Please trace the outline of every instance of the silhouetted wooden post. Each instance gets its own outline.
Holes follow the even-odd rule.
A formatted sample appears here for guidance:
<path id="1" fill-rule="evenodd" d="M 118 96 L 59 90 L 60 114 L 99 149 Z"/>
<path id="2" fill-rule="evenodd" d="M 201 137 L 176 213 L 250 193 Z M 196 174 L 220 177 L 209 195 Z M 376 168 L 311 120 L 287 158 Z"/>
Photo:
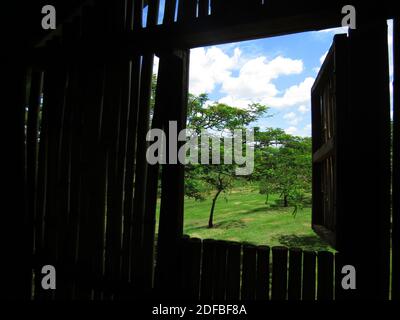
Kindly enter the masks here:
<path id="1" fill-rule="evenodd" d="M 58 223 L 59 215 L 57 211 L 58 185 L 59 156 L 60 138 L 62 131 L 62 118 L 64 110 L 64 101 L 67 75 L 65 66 L 61 66 L 56 62 L 57 52 L 60 47 L 60 39 L 53 39 L 49 45 L 49 50 L 53 51 L 53 57 L 47 64 L 46 68 L 43 88 L 44 92 L 43 105 L 43 113 L 47 113 L 48 124 L 47 127 L 47 138 L 45 138 L 47 151 L 45 188 L 44 219 L 43 223 L 44 227 L 43 240 L 43 265 L 51 265 L 57 267 L 57 257 L 59 253 L 58 243 L 59 231 L 59 225 Z M 48 299 L 53 299 L 55 291 L 43 291 L 43 298 Z"/>
<path id="2" fill-rule="evenodd" d="M 154 53 L 147 53 L 143 55 L 141 75 L 139 103 L 138 118 L 137 141 L 136 169 L 135 182 L 134 203 L 133 207 L 132 256 L 132 281 L 133 285 L 138 292 L 144 288 L 144 260 L 143 243 L 146 190 L 148 169 L 148 165 L 146 157 L 146 152 L 149 144 L 146 140 L 146 136 L 150 128 L 150 106 L 152 82 L 153 73 Z M 159 0 L 149 1 L 147 22 L 147 26 L 153 26 L 157 24 L 159 7 Z"/>
<path id="3" fill-rule="evenodd" d="M 311 301 L 315 300 L 316 286 L 316 256 L 315 252 L 311 251 L 303 251 L 303 277 L 302 284 L 303 282 L 302 293 L 302 300 L 311 300 Z"/>
<path id="4" fill-rule="evenodd" d="M 34 223 L 36 215 L 37 178 L 38 143 L 39 133 L 39 119 L 43 82 L 43 72 L 39 70 L 32 70 L 31 77 L 31 83 L 29 97 L 29 105 L 27 123 L 26 154 L 27 160 L 27 209 L 27 221 L 28 225 L 27 234 L 27 240 L 32 239 L 26 243 L 31 249 L 31 258 L 33 258 Z M 29 261 L 30 267 L 34 268 L 33 261 L 35 260 L 31 259 Z M 28 293 L 31 294 L 31 283 L 29 283 Z"/>
<path id="5" fill-rule="evenodd" d="M 25 185 L 25 109 L 27 102 L 26 92 L 27 76 L 27 67 L 18 54 L 17 58 L 12 57 L 4 62 L 2 66 L 2 76 L 5 81 L 1 88 L 2 96 L 2 104 L 4 111 L 2 117 L 9 125 L 6 132 L 8 137 L 3 146 L 5 152 L 3 169 L 5 173 L 5 178 L 2 182 L 3 186 L 4 208 L 11 208 L 3 211 L 1 224 L 2 228 L 1 234 L 2 238 L 2 251 L 3 261 L 9 262 L 2 264 L 2 274 L 4 275 L 2 286 L 1 299 L 20 299 L 29 300 L 25 275 L 27 270 L 31 270 L 31 266 L 25 262 L 30 260 L 31 256 L 26 254 L 29 250 L 31 240 L 25 237 L 24 231 L 26 202 Z M 15 49 L 11 46 L 9 46 L 11 54 Z M 14 36 L 15 42 L 20 40 Z M 13 276 L 11 275 L 24 275 L 22 276 Z"/>
<path id="6" fill-rule="evenodd" d="M 124 213 L 124 231 L 122 249 L 122 264 L 121 269 L 122 275 L 122 279 L 126 279 L 131 286 L 134 278 L 133 255 L 133 228 L 134 230 L 133 221 L 134 193 L 134 184 L 136 173 L 137 140 L 139 116 L 141 79 L 142 57 L 138 54 L 131 56 L 131 70 L 130 93 L 130 109 L 128 123 L 128 135 L 126 161 L 125 184 Z M 143 0 L 136 0 L 132 2 L 133 10 L 133 18 L 130 14 L 128 17 L 129 22 L 125 29 L 129 30 L 131 29 L 136 31 L 141 29 L 143 16 L 142 12 L 143 8 Z"/>
<path id="7" fill-rule="evenodd" d="M 270 283 L 269 285 L 270 277 L 270 248 L 267 246 L 258 246 L 257 249 L 257 268 L 256 291 L 256 300 L 269 300 L 269 296 Z"/>
<path id="8" fill-rule="evenodd" d="M 396 300 L 400 300 L 400 18 L 396 17 L 393 21 L 393 66 L 394 70 L 393 91 L 393 147 L 392 151 L 393 157 L 392 196 L 392 299 Z"/>
<path id="9" fill-rule="evenodd" d="M 167 290 L 164 292 L 170 296 L 174 294 L 171 290 L 176 282 L 177 276 L 174 272 L 176 271 L 178 243 L 183 231 L 184 180 L 184 165 L 178 162 L 176 163 L 169 163 L 163 166 L 162 171 L 162 189 L 159 226 L 157 263 L 156 278 L 156 286 L 161 290 Z M 172 51 L 160 53 L 160 61 L 165 58 L 168 69 L 168 73 L 170 76 L 168 82 L 168 90 L 165 90 L 165 97 L 163 97 L 163 108 L 168 109 L 166 121 L 176 121 L 178 133 L 186 127 L 186 119 L 188 92 L 189 50 L 170 50 Z M 182 142 L 177 143 L 174 137 L 174 133 L 167 129 L 167 140 L 171 139 L 170 144 L 177 144 L 177 149 L 170 149 L 167 153 L 169 157 L 173 156 L 177 157 L 179 148 L 182 146 Z"/>
<path id="10" fill-rule="evenodd" d="M 357 185 L 348 184 L 341 190 L 342 200 L 346 205 L 342 220 L 338 222 L 342 227 L 340 235 L 344 242 L 343 248 L 339 248 L 342 258 L 343 264 L 355 266 L 357 278 L 357 290 L 347 290 L 346 297 L 351 297 L 359 299 L 387 299 L 389 283 L 390 218 L 390 113 L 387 26 L 386 20 L 381 18 L 370 19 L 361 10 L 358 14 L 357 28 L 349 32 L 349 55 L 348 59 L 350 74 L 348 81 L 350 89 L 346 114 L 348 119 L 354 119 L 346 133 L 348 137 L 360 137 L 361 133 L 374 126 L 374 134 L 365 139 L 357 139 L 357 143 L 347 144 L 346 159 L 362 159 L 362 165 L 349 167 L 347 174 Z M 369 64 L 367 80 L 365 71 Z M 376 255 L 371 259 L 371 251 Z M 357 229 L 357 237 L 353 236 Z"/>
<path id="11" fill-rule="evenodd" d="M 226 297 L 226 301 L 238 301 L 240 297 L 240 284 L 241 276 L 240 278 L 241 270 L 241 244 L 236 242 L 228 242 L 227 263 L 227 274 Z"/>
<path id="12" fill-rule="evenodd" d="M 184 245 L 183 250 L 183 271 L 182 269 L 183 278 L 182 289 L 183 287 L 182 296 L 183 300 L 195 301 L 199 300 L 200 286 L 200 276 L 201 254 L 201 240 L 196 238 L 191 238 L 183 242 Z"/>
<path id="13" fill-rule="evenodd" d="M 272 285 L 271 300 L 286 300 L 287 288 L 287 261 L 288 249 L 285 247 L 272 247 L 272 261 L 273 265 L 272 274 Z"/>
<path id="14" fill-rule="evenodd" d="M 324 251 L 320 251 L 318 254 L 318 279 L 317 284 L 318 282 L 317 295 L 317 300 L 333 300 L 333 277 L 334 267 L 333 254 L 329 252 Z"/>
<path id="15" fill-rule="evenodd" d="M 289 249 L 289 266 L 288 289 L 288 300 L 301 300 L 301 288 L 302 272 L 301 274 L 302 268 L 302 249 Z"/>
<path id="16" fill-rule="evenodd" d="M 256 253 L 256 247 L 252 245 L 243 245 L 243 260 L 242 279 L 241 296 L 241 300 L 249 301 L 255 299 L 256 287 L 256 274 L 257 276 L 256 261 L 257 258 Z"/>
<path id="17" fill-rule="evenodd" d="M 199 0 L 198 11 L 198 17 L 201 18 L 208 16 L 209 10 L 209 8 L 210 0 Z"/>
<path id="18" fill-rule="evenodd" d="M 203 240 L 202 261 L 201 277 L 201 281 L 200 300 L 211 300 L 213 296 L 214 280 L 214 270 L 213 266 L 215 265 L 215 254 L 216 240 L 210 239 Z M 231 254 L 231 259 L 234 259 L 233 256 L 235 254 Z M 239 263 L 240 261 L 240 248 L 239 250 Z M 229 251 L 228 253 L 228 260 L 229 258 Z M 240 271 L 240 265 L 239 267 L 239 273 Z"/>
<path id="19" fill-rule="evenodd" d="M 227 284 L 227 243 L 219 239 L 216 244 L 215 258 L 214 271 L 214 286 L 213 299 L 221 301 L 225 300 L 225 296 Z"/>

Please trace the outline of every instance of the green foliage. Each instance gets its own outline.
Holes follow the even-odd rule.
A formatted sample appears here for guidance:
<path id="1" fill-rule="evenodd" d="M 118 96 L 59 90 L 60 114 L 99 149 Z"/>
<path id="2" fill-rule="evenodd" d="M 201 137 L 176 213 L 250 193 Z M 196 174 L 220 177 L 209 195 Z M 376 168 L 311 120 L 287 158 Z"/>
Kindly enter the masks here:
<path id="1" fill-rule="evenodd" d="M 189 94 L 187 128 L 198 135 L 205 131 L 212 136 L 212 132 L 224 132 L 228 131 L 232 134 L 235 129 L 243 129 L 267 113 L 268 107 L 258 104 L 250 104 L 246 110 L 219 103 L 213 103 L 207 106 L 208 98 L 207 94 L 201 94 L 197 96 Z M 211 164 L 206 166 L 202 166 L 190 164 L 186 166 L 185 180 L 186 178 L 185 195 L 196 200 L 204 200 L 206 194 L 214 193 L 212 205 L 210 210 L 209 227 L 213 227 L 213 217 L 215 205 L 218 198 L 221 193 L 227 193 L 232 186 L 235 179 L 235 165 L 218 164 L 220 165 Z M 223 144 L 221 142 L 220 155 L 224 154 Z M 218 139 L 223 139 L 220 135 Z M 211 148 L 209 153 L 211 156 Z"/>
<path id="2" fill-rule="evenodd" d="M 247 109 L 242 109 L 220 103 L 213 103 L 207 106 L 208 96 L 205 94 L 201 94 L 197 96 L 190 94 L 188 104 L 188 116 L 187 123 L 188 127 L 198 134 L 203 130 L 212 130 L 221 131 L 228 130 L 231 132 L 235 129 L 239 129 L 244 128 L 253 122 L 257 121 L 260 117 L 267 114 L 268 108 L 263 105 L 255 103 L 249 105 Z"/>
<path id="3" fill-rule="evenodd" d="M 293 215 L 303 208 L 306 197 L 305 195 L 311 192 L 311 139 L 282 134 L 276 138 L 278 142 L 270 143 L 261 148 L 256 151 L 255 161 L 256 165 L 255 174 L 260 183 L 260 193 L 267 195 L 275 193 L 280 195 L 280 204 L 285 207 L 291 206 L 294 207 Z M 267 137 L 272 132 L 268 132 L 262 137 Z"/>

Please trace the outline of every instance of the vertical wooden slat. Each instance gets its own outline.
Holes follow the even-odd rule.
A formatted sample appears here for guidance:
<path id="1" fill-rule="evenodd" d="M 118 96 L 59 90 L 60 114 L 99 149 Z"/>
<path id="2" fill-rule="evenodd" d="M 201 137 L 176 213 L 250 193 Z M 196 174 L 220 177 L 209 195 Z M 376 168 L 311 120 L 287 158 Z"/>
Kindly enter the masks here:
<path id="1" fill-rule="evenodd" d="M 154 55 L 144 55 L 142 65 L 139 112 L 138 114 L 137 149 L 136 168 L 133 213 L 133 231 L 132 235 L 133 239 L 132 258 L 132 266 L 133 284 L 141 287 L 143 278 L 141 247 L 143 232 L 143 225 L 145 201 L 145 194 L 147 179 L 147 169 L 146 152 L 147 148 L 146 135 L 149 128 L 150 105 L 151 83 Z"/>
<path id="2" fill-rule="evenodd" d="M 34 222 L 36 218 L 36 207 L 37 185 L 37 172 L 38 150 L 39 126 L 39 120 L 41 100 L 43 81 L 43 72 L 38 70 L 32 70 L 31 80 L 27 126 L 27 143 L 26 141 L 27 148 L 27 188 L 28 222 L 27 239 L 29 240 L 28 245 L 31 244 L 31 255 L 34 254 L 33 249 L 35 227 Z M 34 261 L 30 260 L 31 264 Z"/>
<path id="3" fill-rule="evenodd" d="M 289 261 L 288 284 L 288 300 L 301 300 L 301 286 L 302 272 L 301 274 L 302 268 L 302 253 L 301 249 L 294 248 L 289 250 Z"/>
<path id="4" fill-rule="evenodd" d="M 153 283 L 154 259 L 155 234 L 157 199 L 159 184 L 160 163 L 148 164 L 148 170 L 146 194 L 143 239 L 144 267 L 145 285 L 148 290 L 152 289 Z M 159 62 L 159 68 L 157 86 L 155 95 L 155 103 L 151 129 L 164 129 L 166 124 L 164 120 L 165 116 L 166 108 L 162 108 L 163 104 L 162 100 L 165 96 L 165 90 L 168 90 L 168 68 L 163 59 Z"/>
<path id="5" fill-rule="evenodd" d="M 244 300 L 255 300 L 256 282 L 256 258 L 257 260 L 256 251 L 256 247 L 252 245 L 243 245 L 243 265 L 242 276 L 241 299 Z"/>
<path id="6" fill-rule="evenodd" d="M 396 17 L 393 21 L 393 68 L 394 72 L 393 87 L 393 147 L 392 151 L 393 157 L 392 186 L 392 300 L 400 300 L 400 18 Z"/>
<path id="7" fill-rule="evenodd" d="M 77 270 L 76 265 L 76 256 L 78 245 L 79 215 L 81 208 L 81 172 L 80 159 L 81 155 L 82 111 L 81 104 L 83 92 L 83 80 L 81 72 L 82 68 L 82 62 L 77 60 L 73 60 L 69 75 L 69 83 L 67 91 L 67 99 L 66 104 L 71 113 L 70 118 L 70 131 L 68 135 L 69 153 L 69 172 L 69 186 L 70 191 L 69 193 L 67 218 L 66 227 L 68 231 L 65 237 L 64 249 L 64 253 L 61 259 L 66 277 L 65 289 L 60 293 L 68 298 L 74 298 L 75 291 Z M 80 31 L 81 19 L 74 19 L 71 26 L 72 30 L 68 31 L 71 45 L 81 37 Z"/>
<path id="8" fill-rule="evenodd" d="M 147 22 L 146 27 L 153 26 L 157 25 L 159 14 L 159 8 L 160 0 L 148 0 L 149 5 L 148 6 L 148 11 Z"/>
<path id="9" fill-rule="evenodd" d="M 211 300 L 213 296 L 213 287 L 214 283 L 213 278 L 214 280 L 213 273 L 213 267 L 215 264 L 215 247 L 216 241 L 212 239 L 203 239 L 202 262 L 201 277 L 201 281 L 200 300 Z M 239 258 L 240 260 L 240 255 Z"/>
<path id="10" fill-rule="evenodd" d="M 186 269 L 182 272 L 186 275 L 183 281 L 184 281 L 183 286 L 184 300 L 195 301 L 199 300 L 200 286 L 200 275 L 201 253 L 201 239 L 191 238 L 186 243 L 184 254 L 184 265 Z"/>
<path id="11" fill-rule="evenodd" d="M 302 291 L 302 300 L 315 300 L 316 286 L 316 256 L 315 252 L 311 251 L 303 251 L 303 275 L 302 286 L 303 284 Z"/>
<path id="12" fill-rule="evenodd" d="M 158 238 L 156 279 L 160 288 L 170 291 L 176 277 L 174 273 L 176 261 L 176 244 L 181 236 L 183 231 L 184 180 L 184 167 L 182 163 L 175 164 L 169 163 L 162 168 L 162 189 L 159 228 Z M 175 50 L 177 51 L 162 54 L 159 59 L 166 59 L 170 72 L 170 76 L 168 88 L 163 107 L 168 109 L 168 121 L 176 121 L 178 133 L 186 127 L 186 119 L 188 92 L 189 50 Z M 168 131 L 167 138 L 173 137 L 173 132 Z M 183 145 L 179 142 L 176 151 Z M 167 250 L 168 247 L 173 247 L 172 251 Z"/>
<path id="13" fill-rule="evenodd" d="M 216 244 L 215 259 L 214 276 L 214 280 L 215 284 L 213 298 L 215 300 L 225 300 L 226 283 L 227 273 L 227 242 L 220 240 Z"/>
<path id="14" fill-rule="evenodd" d="M 104 119 L 107 119 L 104 124 L 104 131 L 103 140 L 107 149 L 108 172 L 107 181 L 107 208 L 105 273 L 107 278 L 107 298 L 111 298 L 115 292 L 119 289 L 121 271 L 122 229 L 122 209 L 123 181 L 121 181 L 123 174 L 123 169 L 120 162 L 120 155 L 124 147 L 120 145 L 121 129 L 121 114 L 125 112 L 124 99 L 122 96 L 122 79 L 121 74 L 124 73 L 124 62 L 113 58 L 106 67 L 106 76 L 104 102 Z M 121 0 L 109 7 L 109 33 L 114 34 L 120 32 L 124 29 L 123 17 L 124 15 L 123 4 Z"/>
<path id="15" fill-rule="evenodd" d="M 269 300 L 269 291 L 270 287 L 269 283 L 270 279 L 270 248 L 267 246 L 258 246 L 257 249 L 257 269 L 256 292 L 256 300 Z"/>
<path id="16" fill-rule="evenodd" d="M 343 265 L 342 256 L 340 252 L 336 252 L 334 256 L 334 277 L 335 275 L 334 283 L 334 300 L 336 301 L 345 300 L 346 298 L 346 291 L 350 291 L 348 290 L 344 290 L 341 283 L 344 275 L 341 272 Z"/>
<path id="17" fill-rule="evenodd" d="M 165 7 L 163 20 L 163 24 L 170 24 L 174 22 L 175 18 L 175 14 L 177 2 L 177 0 L 165 0 Z"/>
<path id="18" fill-rule="evenodd" d="M 198 17 L 201 18 L 205 17 L 209 15 L 209 10 L 210 0 L 199 0 L 198 9 Z"/>
<path id="19" fill-rule="evenodd" d="M 71 188 L 70 189 L 71 171 L 71 136 L 74 129 L 72 122 L 73 97 L 74 82 L 76 79 L 76 71 L 73 67 L 73 61 L 66 56 L 65 62 L 67 73 L 67 84 L 64 101 L 64 109 L 62 122 L 62 134 L 60 142 L 58 178 L 58 193 L 56 202 L 58 219 L 58 245 L 59 251 L 62 252 L 57 259 L 58 268 L 57 271 L 58 278 L 56 294 L 56 299 L 67 299 L 71 298 L 71 285 L 73 282 L 68 252 L 68 244 L 70 231 L 69 228 L 69 216 Z M 75 21 L 70 23 L 64 23 L 63 28 L 62 40 L 63 48 L 68 50 L 76 39 L 77 35 L 77 26 Z"/>
<path id="20" fill-rule="evenodd" d="M 189 241 L 190 237 L 186 235 L 183 235 L 179 243 L 179 261 L 178 265 L 179 271 L 179 277 L 178 281 L 176 285 L 179 289 L 180 299 L 185 300 L 189 298 L 187 298 L 188 292 L 188 288 L 190 285 L 188 282 L 190 278 L 190 268 L 192 263 L 191 258 L 192 258 L 191 253 L 189 247 Z"/>
<path id="21" fill-rule="evenodd" d="M 226 0 L 210 0 L 211 8 L 211 15 L 214 16 L 219 16 L 223 14 L 224 10 L 226 10 L 226 6 L 224 6 L 228 3 L 224 1 Z"/>
<path id="22" fill-rule="evenodd" d="M 333 275 L 334 269 L 333 264 L 334 262 L 332 253 L 325 251 L 319 251 L 318 254 L 318 277 L 317 284 L 318 282 L 317 295 L 317 300 L 322 301 L 329 300 L 333 300 Z"/>
<path id="23" fill-rule="evenodd" d="M 27 104 L 26 93 L 26 87 L 28 74 L 26 66 L 19 54 L 12 57 L 13 52 L 20 53 L 11 45 L 12 51 L 10 57 L 2 66 L 2 77 L 6 80 L 2 86 L 2 106 L 6 106 L 2 118 L 6 119 L 8 125 L 7 134 L 10 138 L 6 140 L 3 146 L 5 152 L 3 157 L 4 163 L 3 168 L 6 173 L 6 177 L 2 182 L 4 193 L 4 205 L 13 210 L 5 210 L 2 215 L 2 254 L 3 260 L 9 262 L 2 265 L 2 274 L 7 275 L 3 278 L 1 295 L 2 299 L 28 299 L 27 294 L 26 287 L 28 279 L 22 275 L 31 267 L 24 262 L 31 257 L 27 255 L 29 244 L 23 232 L 25 215 L 24 216 L 26 202 L 25 195 L 25 134 L 24 130 L 25 120 L 25 108 Z M 12 277 L 11 274 L 20 274 L 21 276 Z"/>
<path id="24" fill-rule="evenodd" d="M 227 261 L 227 274 L 226 297 L 226 301 L 238 301 L 240 298 L 240 284 L 241 276 L 240 278 L 241 268 L 241 244 L 236 242 L 228 242 Z"/>
<path id="25" fill-rule="evenodd" d="M 194 20 L 196 18 L 197 6 L 197 0 L 182 0 L 180 1 L 179 1 L 177 22 L 178 21 L 186 22 Z"/>
<path id="26" fill-rule="evenodd" d="M 134 188 L 135 170 L 136 148 L 137 143 L 136 139 L 137 135 L 139 100 L 140 88 L 141 66 L 141 56 L 134 56 L 131 61 L 131 86 L 130 109 L 128 124 L 128 136 L 126 162 L 125 182 L 124 215 L 124 225 L 122 266 L 122 270 L 123 278 L 130 282 L 131 280 L 131 272 L 132 238 L 132 222 L 133 208 Z"/>
<path id="27" fill-rule="evenodd" d="M 84 66 L 81 70 L 84 89 L 81 102 L 82 104 L 82 149 L 80 166 L 82 175 L 81 212 L 79 219 L 79 241 L 77 261 L 79 276 L 77 295 L 77 299 L 91 299 L 93 287 L 96 281 L 97 268 L 94 265 L 93 258 L 99 254 L 93 250 L 98 249 L 94 243 L 97 239 L 97 229 L 98 221 L 104 213 L 104 209 L 100 208 L 96 208 L 97 202 L 102 203 L 102 199 L 101 180 L 96 179 L 101 177 L 101 173 L 96 170 L 98 163 L 102 158 L 99 152 L 99 136 L 101 116 L 103 80 L 103 70 L 102 65 L 98 66 L 92 62 L 96 60 L 85 57 L 83 61 Z M 95 36 L 96 32 L 95 28 L 97 15 L 94 11 L 94 7 L 84 7 L 82 13 L 82 36 L 84 41 L 90 43 Z"/>
<path id="28" fill-rule="evenodd" d="M 272 247 L 272 261 L 273 265 L 272 274 L 272 285 L 271 300 L 285 300 L 287 291 L 287 256 L 288 252 L 287 248 L 283 247 Z"/>
<path id="29" fill-rule="evenodd" d="M 93 90 L 91 98 L 93 107 L 92 116 L 92 133 L 93 153 L 92 157 L 93 163 L 93 167 L 90 172 L 90 189 L 92 190 L 89 208 L 93 223 L 90 226 L 92 238 L 90 247 L 92 251 L 91 265 L 92 279 L 95 300 L 101 299 L 103 292 L 104 264 L 106 209 L 107 169 L 107 153 L 102 143 L 103 125 L 107 120 L 104 116 L 104 95 L 106 71 L 106 62 L 100 58 L 94 60 L 93 73 Z M 93 21 L 90 27 L 90 37 L 99 41 L 106 32 L 106 28 L 100 23 L 105 20 L 107 9 L 104 4 L 97 4 L 92 9 Z"/>
<path id="30" fill-rule="evenodd" d="M 151 89 L 153 70 L 154 54 L 145 54 L 143 57 L 141 77 L 140 97 L 138 115 L 137 144 L 136 174 L 135 179 L 135 187 L 133 211 L 133 232 L 132 265 L 133 285 L 139 288 L 144 287 L 144 279 L 143 240 L 144 225 L 143 227 L 146 193 L 147 176 L 148 164 L 146 158 L 146 152 L 148 144 L 146 140 L 146 136 L 150 126 L 150 109 Z M 156 25 L 158 17 L 159 5 L 159 1 L 149 1 L 147 26 Z"/>
<path id="31" fill-rule="evenodd" d="M 138 29 L 142 28 L 143 24 L 143 0 L 132 0 L 134 1 L 133 8 L 134 12 L 133 21 L 133 29 Z"/>
<path id="32" fill-rule="evenodd" d="M 59 194 L 58 185 L 59 153 L 61 132 L 62 132 L 62 122 L 66 81 L 66 73 L 65 66 L 61 66 L 54 60 L 49 62 L 46 72 L 47 76 L 44 83 L 44 100 L 43 109 L 48 115 L 48 127 L 47 150 L 48 154 L 47 163 L 46 190 L 45 197 L 46 201 L 45 205 L 44 218 L 43 250 L 44 256 L 43 263 L 57 267 L 57 257 L 59 253 L 58 242 L 58 234 L 59 228 L 57 206 L 57 199 Z M 52 50 L 57 50 L 60 45 L 59 39 L 52 41 L 50 48 Z M 54 291 L 47 291 L 45 294 L 46 298 L 54 298 Z"/>

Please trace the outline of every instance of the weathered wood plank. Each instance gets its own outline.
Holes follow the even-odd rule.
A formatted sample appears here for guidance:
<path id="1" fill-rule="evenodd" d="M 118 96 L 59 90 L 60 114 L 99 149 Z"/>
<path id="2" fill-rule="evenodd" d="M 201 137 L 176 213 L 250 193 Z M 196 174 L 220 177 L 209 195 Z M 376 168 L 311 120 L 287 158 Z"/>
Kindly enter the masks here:
<path id="1" fill-rule="evenodd" d="M 27 160 L 27 206 L 28 204 L 27 213 L 27 246 L 31 246 L 31 257 L 32 258 L 34 253 L 33 241 L 35 234 L 36 204 L 37 188 L 38 150 L 39 126 L 40 110 L 43 82 L 43 72 L 39 70 L 33 70 L 31 76 L 31 83 L 29 97 L 29 104 L 27 122 L 26 154 Z M 29 263 L 32 267 L 34 267 L 32 259 L 31 260 L 30 258 Z M 28 293 L 31 293 L 31 288 L 28 288 Z"/>
<path id="2" fill-rule="evenodd" d="M 270 277 L 270 247 L 266 246 L 258 246 L 257 249 L 257 269 L 256 292 L 256 300 L 269 300 L 270 296 L 269 292 L 270 290 L 270 283 L 269 285 Z"/>
<path id="3" fill-rule="evenodd" d="M 165 0 L 165 7 L 163 20 L 163 24 L 165 25 L 172 24 L 175 20 L 175 14 L 177 2 L 177 0 Z"/>
<path id="4" fill-rule="evenodd" d="M 318 277 L 317 284 L 318 282 L 317 295 L 317 300 L 320 301 L 333 300 L 333 279 L 334 265 L 333 254 L 329 252 L 325 251 L 319 251 L 318 254 Z"/>
<path id="5" fill-rule="evenodd" d="M 301 300 L 302 276 L 302 249 L 289 249 L 289 259 L 288 292 L 288 300 Z"/>
<path id="6" fill-rule="evenodd" d="M 393 91 L 393 160 L 392 183 L 392 300 L 400 300 L 400 18 L 397 18 L 393 20 L 393 66 L 394 70 Z"/>
<path id="7" fill-rule="evenodd" d="M 175 281 L 176 275 L 170 273 L 175 271 L 174 265 L 176 264 L 176 252 L 166 250 L 167 246 L 175 247 L 181 236 L 183 231 L 184 180 L 184 167 L 182 163 L 174 164 L 170 163 L 163 166 L 162 175 L 162 189 L 158 241 L 157 274 L 157 280 L 161 288 L 170 289 Z M 166 59 L 168 63 L 170 78 L 168 84 L 167 95 L 163 107 L 167 109 L 168 118 L 165 121 L 176 121 L 178 133 L 186 127 L 186 118 L 188 94 L 189 50 L 186 49 L 163 53 L 159 59 Z M 182 145 L 181 141 L 173 153 L 177 157 L 177 151 Z M 168 131 L 167 139 L 174 133 Z M 172 155 L 170 151 L 169 156 Z"/>
<path id="8" fill-rule="evenodd" d="M 210 0 L 199 0 L 198 9 L 198 17 L 201 18 L 205 17 L 209 15 L 209 10 Z"/>
<path id="9" fill-rule="evenodd" d="M 214 280 L 213 266 L 215 265 L 215 253 L 216 241 L 212 239 L 203 239 L 202 262 L 201 277 L 201 281 L 200 300 L 211 300 L 213 296 Z M 234 255 L 231 255 L 232 260 Z M 239 258 L 240 260 L 240 255 Z"/>
<path id="10" fill-rule="evenodd" d="M 225 296 L 227 284 L 226 280 L 227 278 L 227 251 L 228 247 L 226 241 L 218 240 L 216 244 L 215 258 L 214 279 L 215 284 L 213 298 L 215 300 L 221 300 L 219 301 L 225 300 Z"/>
<path id="11" fill-rule="evenodd" d="M 178 6 L 178 14 L 177 21 L 180 22 L 188 22 L 192 21 L 196 18 L 197 8 L 197 0 L 180 0 Z"/>
<path id="12" fill-rule="evenodd" d="M 241 268 L 241 244 L 236 242 L 228 242 L 227 261 L 227 274 L 226 297 L 226 301 L 238 301 L 240 297 L 240 284 L 241 276 L 240 278 Z"/>
<path id="13" fill-rule="evenodd" d="M 316 253 L 312 251 L 303 251 L 303 276 L 302 285 L 303 283 L 302 292 L 302 300 L 314 301 L 316 293 Z"/>
<path id="14" fill-rule="evenodd" d="M 249 301 L 255 299 L 256 287 L 256 277 L 257 273 L 256 264 L 257 254 L 256 247 L 252 245 L 243 245 L 243 262 L 242 277 L 241 296 L 241 300 Z"/>
<path id="15" fill-rule="evenodd" d="M 272 285 L 271 300 L 286 300 L 287 292 L 287 261 L 288 249 L 285 247 L 272 247 L 272 261 L 273 265 L 272 276 Z"/>

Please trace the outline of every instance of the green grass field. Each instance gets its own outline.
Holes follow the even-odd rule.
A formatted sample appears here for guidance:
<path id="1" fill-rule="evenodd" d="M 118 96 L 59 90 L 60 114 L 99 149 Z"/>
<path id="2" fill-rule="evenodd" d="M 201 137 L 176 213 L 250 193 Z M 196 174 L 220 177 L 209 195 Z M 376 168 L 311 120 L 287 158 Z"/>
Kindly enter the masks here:
<path id="1" fill-rule="evenodd" d="M 317 236 L 311 228 L 311 208 L 307 207 L 297 213 L 295 217 L 292 213 L 294 208 L 273 207 L 273 203 L 277 196 L 270 196 L 268 205 L 265 204 L 266 195 L 260 195 L 257 188 L 245 187 L 233 189 L 225 198 L 222 194 L 217 202 L 214 214 L 214 228 L 208 229 L 208 220 L 211 203 L 211 199 L 203 201 L 197 201 L 190 199 L 185 199 L 184 233 L 192 237 L 197 237 L 203 239 L 207 238 L 243 242 L 259 245 L 266 245 L 273 246 L 282 245 L 290 247 L 296 247 L 311 250 L 333 250 Z"/>

